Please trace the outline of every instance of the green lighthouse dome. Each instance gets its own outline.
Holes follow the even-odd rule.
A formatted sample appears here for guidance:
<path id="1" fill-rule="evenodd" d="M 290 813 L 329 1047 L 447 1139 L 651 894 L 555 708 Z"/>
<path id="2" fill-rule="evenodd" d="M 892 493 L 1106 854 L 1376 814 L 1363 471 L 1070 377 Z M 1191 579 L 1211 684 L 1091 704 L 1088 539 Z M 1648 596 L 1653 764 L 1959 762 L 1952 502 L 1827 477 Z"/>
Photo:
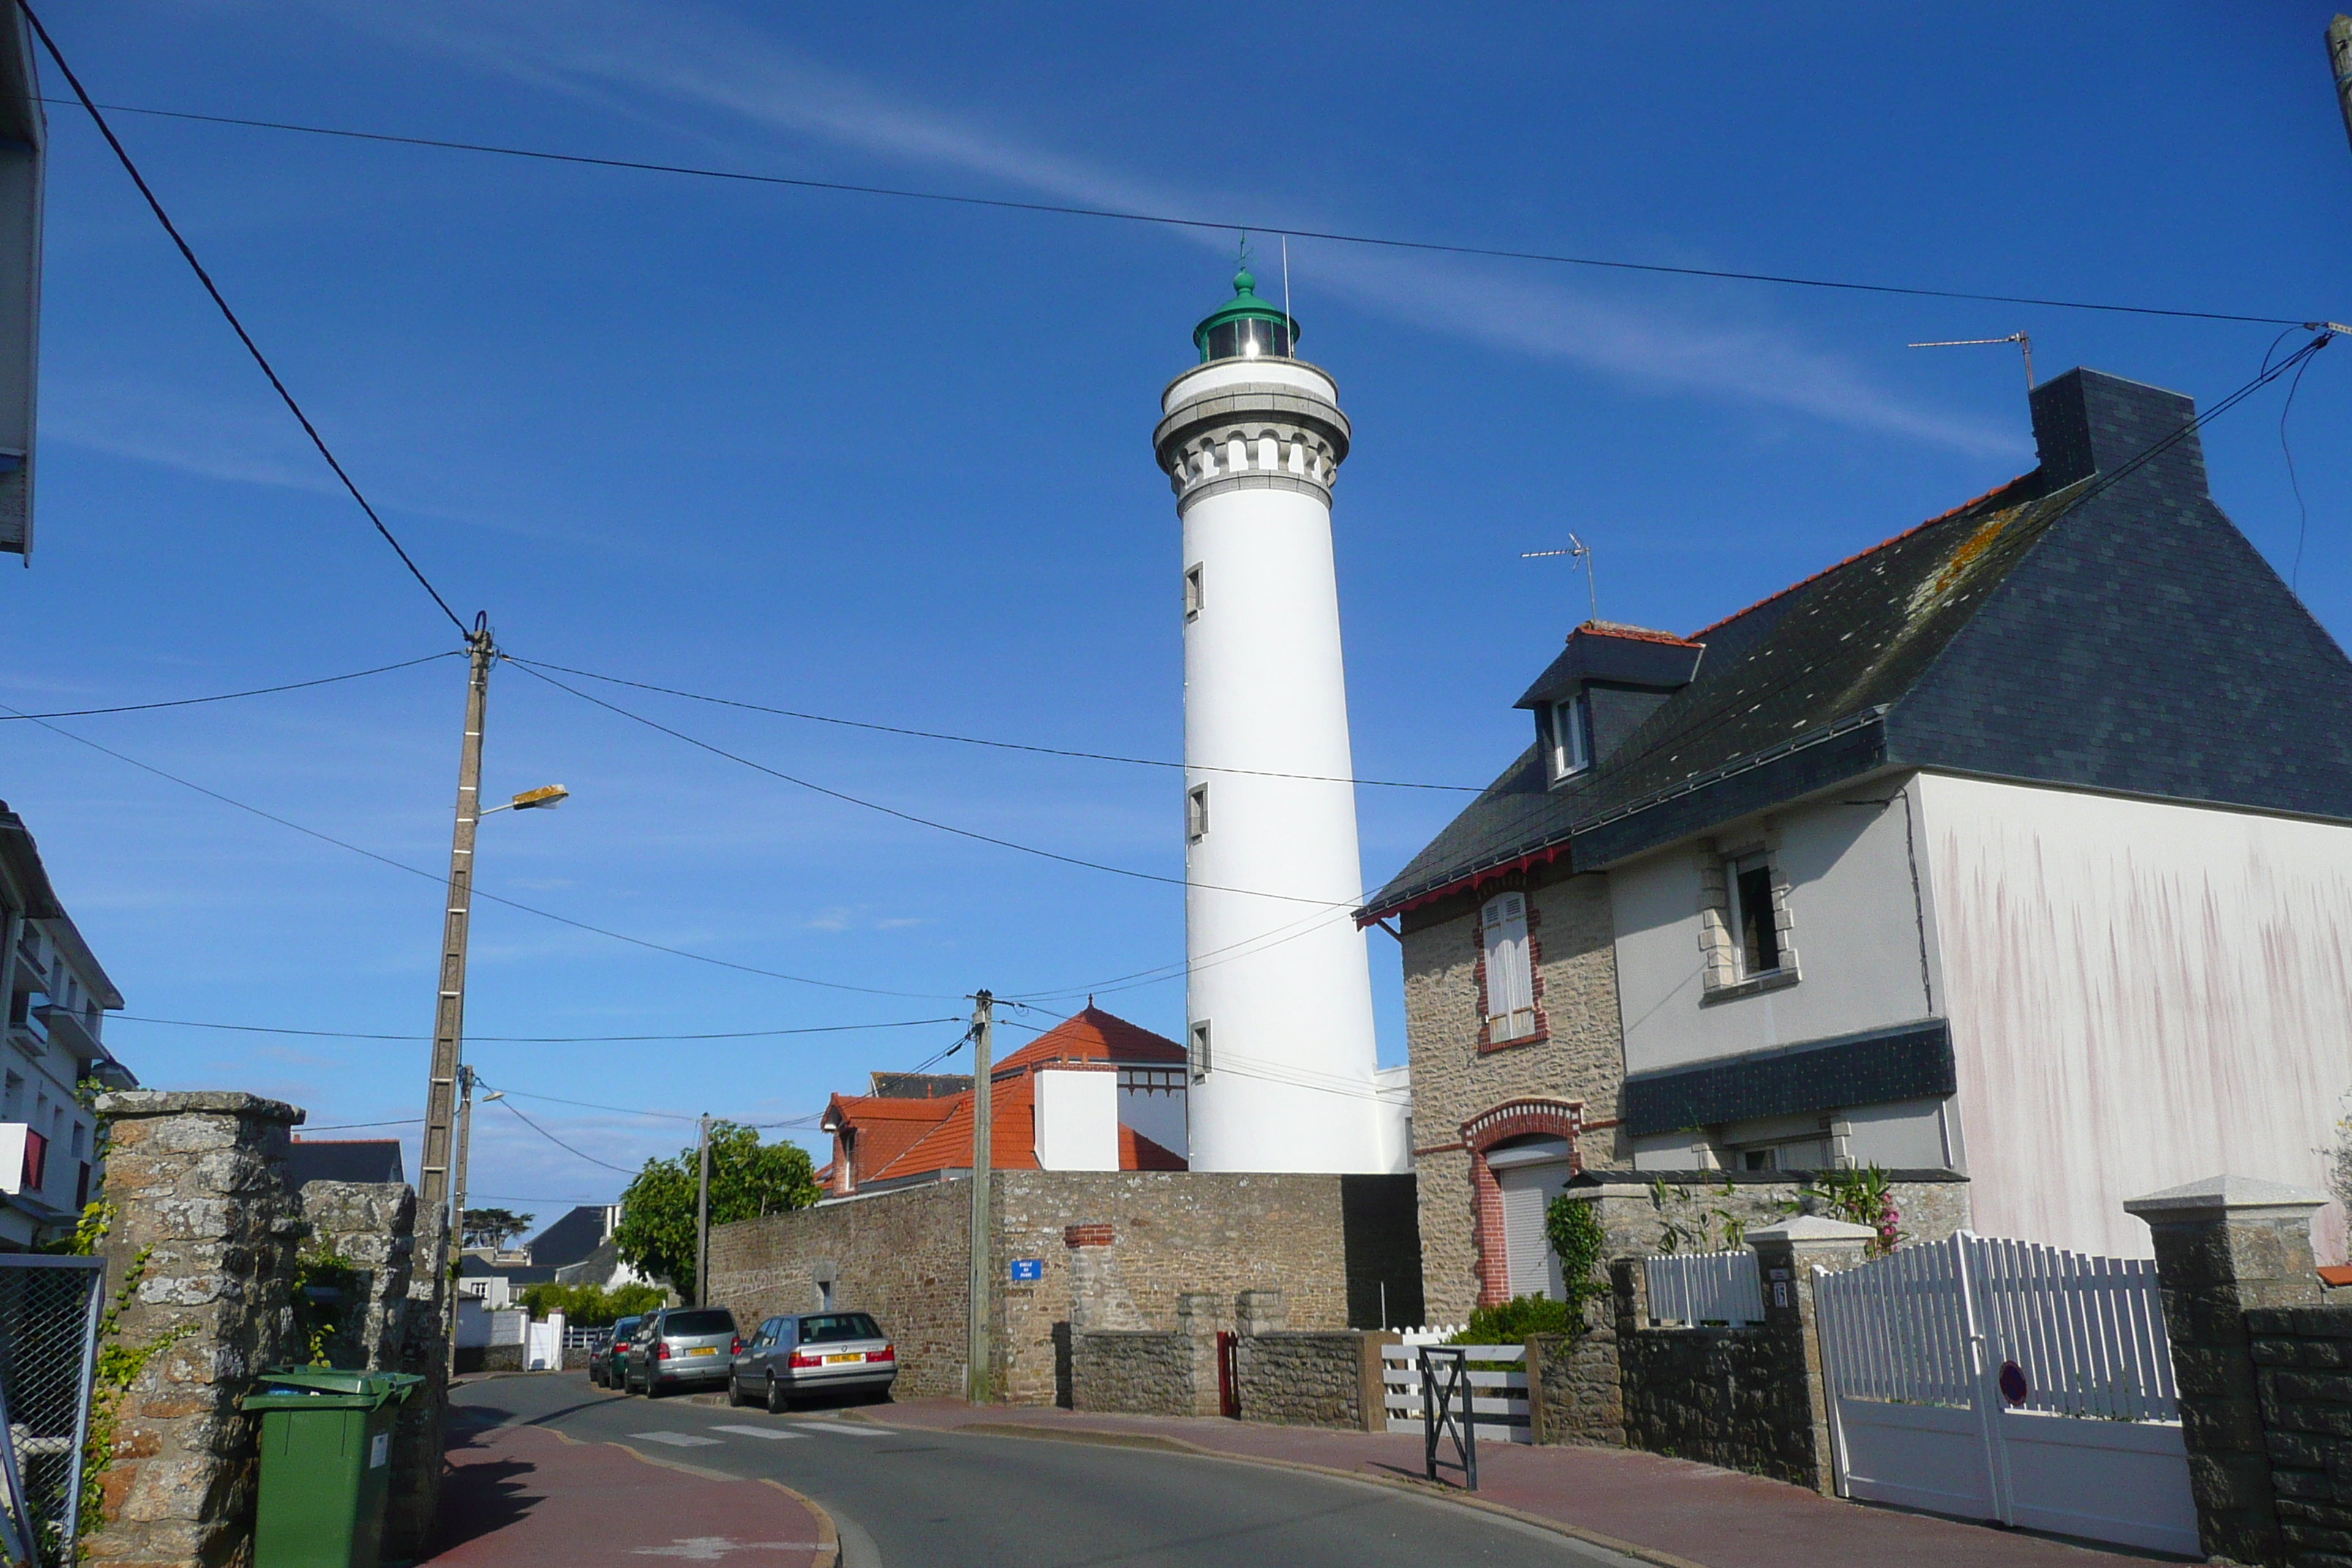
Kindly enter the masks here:
<path id="1" fill-rule="evenodd" d="M 1255 277 L 1244 264 L 1234 277 L 1234 297 L 1200 322 L 1192 335 L 1202 363 L 1234 357 L 1292 357 L 1298 326 L 1286 312 L 1255 295 Z"/>

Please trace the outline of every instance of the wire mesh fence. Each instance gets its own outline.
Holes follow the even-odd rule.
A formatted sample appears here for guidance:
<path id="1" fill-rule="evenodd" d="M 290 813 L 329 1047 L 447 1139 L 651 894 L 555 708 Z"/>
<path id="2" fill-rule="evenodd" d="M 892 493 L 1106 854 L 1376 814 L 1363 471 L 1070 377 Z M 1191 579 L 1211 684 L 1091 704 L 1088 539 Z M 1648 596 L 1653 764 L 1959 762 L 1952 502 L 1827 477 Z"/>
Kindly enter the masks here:
<path id="1" fill-rule="evenodd" d="M 37 1547 L 39 1563 L 62 1564 L 73 1562 L 80 1499 L 81 1467 L 79 1460 L 88 1429 L 103 1268 L 99 1258 L 0 1254 L 0 1396 L 5 1396 L 6 1446 L 13 1453 L 26 1517 L 14 1521 Z"/>

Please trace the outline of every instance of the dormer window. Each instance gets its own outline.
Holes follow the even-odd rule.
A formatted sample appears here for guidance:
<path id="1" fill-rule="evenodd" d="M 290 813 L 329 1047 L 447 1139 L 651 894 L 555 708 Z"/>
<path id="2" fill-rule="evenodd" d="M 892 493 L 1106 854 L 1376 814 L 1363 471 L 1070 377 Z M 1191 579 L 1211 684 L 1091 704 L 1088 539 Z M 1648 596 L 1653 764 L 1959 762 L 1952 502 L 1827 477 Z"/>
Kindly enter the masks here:
<path id="1" fill-rule="evenodd" d="M 1548 781 L 1555 784 L 1587 769 L 1591 765 L 1591 751 L 1588 706 L 1584 695 L 1580 692 L 1569 700 L 1548 703 L 1539 712 L 1539 731 L 1547 757 Z"/>

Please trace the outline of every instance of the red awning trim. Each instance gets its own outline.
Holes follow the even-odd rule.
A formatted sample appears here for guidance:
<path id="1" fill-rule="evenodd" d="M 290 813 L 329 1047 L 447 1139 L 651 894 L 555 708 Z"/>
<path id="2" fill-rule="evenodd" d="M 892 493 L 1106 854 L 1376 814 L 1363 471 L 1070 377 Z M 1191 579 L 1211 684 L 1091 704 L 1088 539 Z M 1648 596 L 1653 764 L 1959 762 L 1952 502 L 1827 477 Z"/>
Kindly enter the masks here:
<path id="1" fill-rule="evenodd" d="M 1565 841 L 1479 870 L 1397 904 L 1363 910 L 1354 917 L 1360 929 L 1391 915 L 1398 915 L 1467 889 L 1473 889 L 1513 873 L 1554 862 L 1570 854 L 1570 845 Z"/>

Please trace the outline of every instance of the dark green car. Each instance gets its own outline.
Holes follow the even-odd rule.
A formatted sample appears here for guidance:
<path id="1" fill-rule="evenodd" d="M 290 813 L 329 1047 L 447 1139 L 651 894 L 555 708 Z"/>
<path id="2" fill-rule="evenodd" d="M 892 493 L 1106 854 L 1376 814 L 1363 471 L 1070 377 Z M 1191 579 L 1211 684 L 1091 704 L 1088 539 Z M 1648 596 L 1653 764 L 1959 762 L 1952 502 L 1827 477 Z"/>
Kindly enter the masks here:
<path id="1" fill-rule="evenodd" d="M 612 1327 L 603 1343 L 592 1350 L 588 1370 L 592 1383 L 601 1386 L 624 1390 L 627 1389 L 626 1370 L 628 1342 L 643 1317 L 636 1315 L 619 1319 Z"/>

